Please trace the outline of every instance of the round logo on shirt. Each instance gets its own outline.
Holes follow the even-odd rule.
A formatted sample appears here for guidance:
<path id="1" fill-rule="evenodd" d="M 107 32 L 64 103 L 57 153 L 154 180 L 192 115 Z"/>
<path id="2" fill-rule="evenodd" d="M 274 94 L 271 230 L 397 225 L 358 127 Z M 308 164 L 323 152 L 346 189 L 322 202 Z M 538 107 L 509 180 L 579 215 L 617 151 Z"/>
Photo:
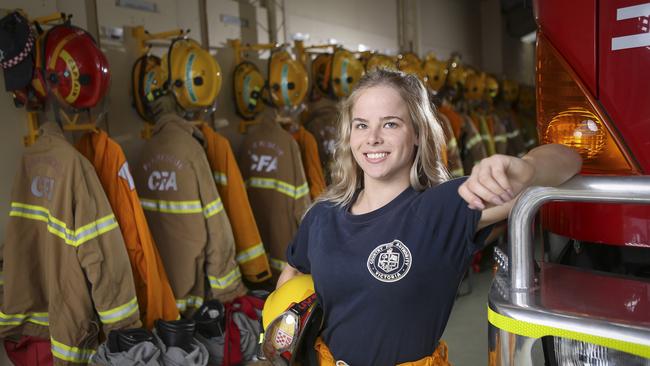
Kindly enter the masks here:
<path id="1" fill-rule="evenodd" d="M 371 275 L 381 282 L 394 282 L 398 281 L 407 275 L 411 267 L 412 262 L 411 251 L 401 241 L 396 239 L 389 243 L 382 244 L 376 247 L 370 254 L 367 261 L 367 267 Z"/>

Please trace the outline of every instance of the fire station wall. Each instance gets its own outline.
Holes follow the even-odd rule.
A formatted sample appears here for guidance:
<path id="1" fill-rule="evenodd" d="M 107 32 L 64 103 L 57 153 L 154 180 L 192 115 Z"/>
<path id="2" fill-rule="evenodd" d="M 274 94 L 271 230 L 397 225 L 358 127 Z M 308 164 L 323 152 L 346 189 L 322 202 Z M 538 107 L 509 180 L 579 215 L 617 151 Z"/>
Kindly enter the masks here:
<path id="1" fill-rule="evenodd" d="M 327 1 L 311 0 L 284 0 L 284 7 L 286 16 L 285 21 L 288 36 L 301 34 L 309 37 L 304 44 L 327 44 L 331 39 L 349 49 L 356 51 L 359 47 L 378 50 L 385 53 L 396 54 L 398 50 L 397 19 L 397 2 L 393 0 L 331 0 Z"/>
<path id="2" fill-rule="evenodd" d="M 464 63 L 478 67 L 481 67 L 481 8 L 476 0 L 420 0 L 420 48 L 420 53 L 424 55 L 429 52 L 434 52 L 438 59 L 447 60 L 452 52 L 460 52 Z"/>

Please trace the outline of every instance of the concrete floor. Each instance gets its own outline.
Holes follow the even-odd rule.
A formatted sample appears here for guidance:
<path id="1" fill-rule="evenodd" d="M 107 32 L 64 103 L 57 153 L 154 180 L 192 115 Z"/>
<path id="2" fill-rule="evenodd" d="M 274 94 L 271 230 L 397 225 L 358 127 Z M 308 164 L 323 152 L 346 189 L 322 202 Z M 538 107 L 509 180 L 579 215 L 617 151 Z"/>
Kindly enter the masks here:
<path id="1" fill-rule="evenodd" d="M 449 360 L 455 366 L 470 366 L 487 365 L 487 299 L 493 273 L 489 270 L 484 270 L 480 273 L 471 275 L 472 292 L 457 299 L 448 323 L 442 338 L 447 344 L 449 349 Z"/>

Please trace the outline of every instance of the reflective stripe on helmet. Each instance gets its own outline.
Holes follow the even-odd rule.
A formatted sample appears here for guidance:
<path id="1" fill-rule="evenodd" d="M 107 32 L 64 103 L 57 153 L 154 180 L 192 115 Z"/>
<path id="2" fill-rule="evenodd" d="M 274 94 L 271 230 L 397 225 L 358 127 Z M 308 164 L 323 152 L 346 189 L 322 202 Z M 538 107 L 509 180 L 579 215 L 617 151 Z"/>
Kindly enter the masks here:
<path id="1" fill-rule="evenodd" d="M 288 63 L 284 63 L 282 67 L 281 84 L 281 88 L 282 94 L 284 101 L 284 105 L 287 107 L 292 107 L 292 106 L 289 95 L 288 84 L 289 84 L 288 77 L 288 70 L 289 66 Z"/>

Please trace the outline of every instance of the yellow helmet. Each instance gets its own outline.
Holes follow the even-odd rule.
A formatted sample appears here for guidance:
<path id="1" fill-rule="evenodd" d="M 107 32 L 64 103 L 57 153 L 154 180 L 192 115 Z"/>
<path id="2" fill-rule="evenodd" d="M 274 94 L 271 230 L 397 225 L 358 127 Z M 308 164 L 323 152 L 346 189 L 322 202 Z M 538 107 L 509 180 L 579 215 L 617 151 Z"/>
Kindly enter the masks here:
<path id="1" fill-rule="evenodd" d="M 166 94 L 163 85 L 165 77 L 161 65 L 161 59 L 153 55 L 144 55 L 137 59 L 132 69 L 131 80 L 133 104 L 139 116 L 144 120 L 153 124 L 153 117 L 150 112 L 148 105 L 160 96 Z"/>
<path id="2" fill-rule="evenodd" d="M 264 105 L 261 101 L 261 97 L 265 82 L 264 78 L 255 64 L 245 61 L 237 65 L 234 72 L 234 83 L 233 81 L 236 109 L 238 114 L 246 120 L 253 120 L 262 110 Z"/>
<path id="3" fill-rule="evenodd" d="M 191 39 L 180 38 L 173 41 L 167 53 L 163 56 L 162 67 L 167 73 L 165 82 L 167 87 L 174 95 L 178 104 L 185 110 L 192 110 L 209 108 L 213 105 L 220 90 L 222 81 L 221 69 L 215 58 L 195 41 Z"/>
<path id="4" fill-rule="evenodd" d="M 313 350 L 313 345 L 322 324 L 322 311 L 318 304 L 313 282 L 311 275 L 299 275 L 289 280 L 269 295 L 265 302 L 262 312 L 262 320 L 264 331 L 264 339 L 262 345 L 262 350 L 266 358 L 274 365 L 285 364 L 292 365 L 296 359 L 304 359 L 303 353 Z"/>
<path id="5" fill-rule="evenodd" d="M 412 53 L 406 53 L 398 56 L 397 66 L 399 70 L 409 74 L 413 74 L 414 75 L 423 82 L 426 82 L 426 79 L 424 71 L 422 67 L 422 63 L 420 59 L 416 54 Z"/>
<path id="6" fill-rule="evenodd" d="M 306 71 L 301 63 L 293 59 L 289 53 L 285 50 L 281 50 L 273 53 L 269 61 L 269 83 L 271 100 L 273 104 L 279 108 L 294 110 L 298 108 L 304 100 L 308 90 L 308 76 Z"/>
<path id="7" fill-rule="evenodd" d="M 467 77 L 465 84 L 466 89 L 465 92 L 465 98 L 468 100 L 482 100 L 486 89 L 486 75 L 483 73 L 478 74 L 474 73 Z"/>
<path id="8" fill-rule="evenodd" d="M 456 89 L 465 84 L 466 73 L 465 69 L 461 63 L 460 55 L 455 54 L 451 56 L 448 62 L 448 76 L 446 82 L 449 87 Z"/>
<path id="9" fill-rule="evenodd" d="M 331 87 L 334 95 L 338 97 L 347 97 L 364 74 L 364 69 L 363 65 L 351 52 L 341 48 L 340 48 L 335 51 L 332 60 Z"/>
<path id="10" fill-rule="evenodd" d="M 486 100 L 491 101 L 495 99 L 498 94 L 499 90 L 499 85 L 497 79 L 492 76 L 488 75 L 485 80 L 485 91 L 486 95 L 485 96 Z"/>
<path id="11" fill-rule="evenodd" d="M 321 93 L 325 95 L 329 95 L 332 64 L 332 54 L 322 53 L 317 56 L 312 62 L 311 67 L 312 79 L 314 84 Z"/>
<path id="12" fill-rule="evenodd" d="M 393 70 L 397 70 L 397 66 L 394 60 L 389 56 L 384 55 L 380 54 L 373 54 L 368 60 L 366 64 L 366 71 L 371 72 L 379 68 Z"/>
<path id="13" fill-rule="evenodd" d="M 440 91 L 445 84 L 448 72 L 446 63 L 436 59 L 434 56 L 427 56 L 426 60 L 423 66 L 423 71 L 427 78 L 427 83 L 428 87 L 435 91 Z"/>
<path id="14" fill-rule="evenodd" d="M 508 102 L 512 103 L 512 102 L 516 101 L 519 95 L 519 84 L 515 81 L 504 79 L 502 85 L 502 89 L 503 99 Z"/>

